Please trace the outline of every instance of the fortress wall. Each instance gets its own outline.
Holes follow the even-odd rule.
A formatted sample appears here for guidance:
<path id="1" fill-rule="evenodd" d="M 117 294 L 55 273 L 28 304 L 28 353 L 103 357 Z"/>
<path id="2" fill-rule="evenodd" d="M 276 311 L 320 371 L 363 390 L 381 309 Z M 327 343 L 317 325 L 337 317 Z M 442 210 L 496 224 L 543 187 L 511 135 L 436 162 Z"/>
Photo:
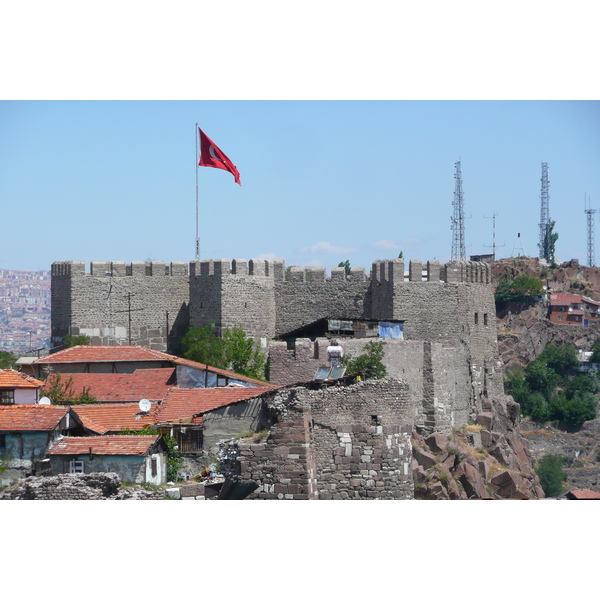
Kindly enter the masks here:
<path id="1" fill-rule="evenodd" d="M 154 261 L 148 265 L 143 262 L 119 262 L 91 261 L 89 274 L 85 272 L 85 263 L 80 261 L 70 261 L 63 263 L 52 263 L 52 334 L 56 345 L 66 333 L 89 335 L 92 345 L 129 344 L 130 330 L 129 324 L 131 318 L 131 343 L 163 351 L 167 350 L 167 335 L 171 351 L 176 346 L 187 329 L 189 294 L 189 281 L 187 265 L 181 262 L 166 263 L 159 261 Z"/>
<path id="2" fill-rule="evenodd" d="M 274 284 L 276 277 L 283 277 L 283 261 L 250 260 L 234 259 L 231 263 L 226 259 L 204 261 L 196 261 L 190 270 L 190 324 L 196 328 L 213 323 L 220 329 L 231 328 L 240 325 L 247 334 L 256 338 L 265 338 L 263 346 L 266 346 L 266 339 L 275 336 L 275 303 Z"/>
<path id="3" fill-rule="evenodd" d="M 350 276 L 346 277 L 344 268 L 332 268 L 330 277 L 327 277 L 325 269 L 313 267 L 302 268 L 291 266 L 289 272 L 289 279 L 276 281 L 275 289 L 276 311 L 276 334 L 281 335 L 325 317 L 349 319 L 365 317 L 365 298 L 368 288 L 364 268 L 351 268 Z"/>

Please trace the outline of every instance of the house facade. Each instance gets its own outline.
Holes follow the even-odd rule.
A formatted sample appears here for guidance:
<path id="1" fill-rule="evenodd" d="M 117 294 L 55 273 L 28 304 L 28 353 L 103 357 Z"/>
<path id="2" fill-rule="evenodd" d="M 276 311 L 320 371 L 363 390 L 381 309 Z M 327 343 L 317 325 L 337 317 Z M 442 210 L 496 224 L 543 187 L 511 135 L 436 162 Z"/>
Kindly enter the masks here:
<path id="1" fill-rule="evenodd" d="M 32 405 L 37 404 L 40 396 L 39 392 L 43 385 L 43 382 L 21 372 L 10 369 L 0 370 L 0 406 L 25 404 Z"/>
<path id="2" fill-rule="evenodd" d="M 167 445 L 161 437 L 156 435 L 147 436 L 143 435 L 116 435 L 110 436 L 76 437 L 65 437 L 55 442 L 48 451 L 48 455 L 52 474 L 110 472 L 118 474 L 122 481 L 138 484 L 149 483 L 155 485 L 165 484 L 167 480 Z"/>
<path id="3" fill-rule="evenodd" d="M 548 318 L 552 323 L 560 325 L 589 326 L 597 326 L 600 307 L 600 303 L 584 296 L 562 292 L 551 292 L 549 295 L 549 307 Z"/>
<path id="4" fill-rule="evenodd" d="M 11 481 L 26 477 L 45 469 L 42 462 L 50 445 L 79 426 L 79 421 L 68 406 L 21 405 L 17 406 L 0 406 L 0 458 L 4 456 L 6 471 L 0 475 L 0 484 L 9 485 Z"/>

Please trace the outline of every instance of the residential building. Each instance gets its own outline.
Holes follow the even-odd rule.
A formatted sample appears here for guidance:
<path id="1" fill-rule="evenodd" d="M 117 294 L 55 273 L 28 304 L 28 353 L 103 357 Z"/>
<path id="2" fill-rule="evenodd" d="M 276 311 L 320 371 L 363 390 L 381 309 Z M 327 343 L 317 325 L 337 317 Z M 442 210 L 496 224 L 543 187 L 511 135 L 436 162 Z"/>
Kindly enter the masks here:
<path id="1" fill-rule="evenodd" d="M 0 370 L 0 405 L 27 404 L 38 404 L 40 389 L 44 386 L 42 382 L 24 373 L 10 369 Z"/>
<path id="2" fill-rule="evenodd" d="M 552 323 L 562 325 L 597 326 L 600 307 L 600 303 L 584 296 L 562 292 L 550 292 L 549 297 L 549 307 L 548 318 Z"/>

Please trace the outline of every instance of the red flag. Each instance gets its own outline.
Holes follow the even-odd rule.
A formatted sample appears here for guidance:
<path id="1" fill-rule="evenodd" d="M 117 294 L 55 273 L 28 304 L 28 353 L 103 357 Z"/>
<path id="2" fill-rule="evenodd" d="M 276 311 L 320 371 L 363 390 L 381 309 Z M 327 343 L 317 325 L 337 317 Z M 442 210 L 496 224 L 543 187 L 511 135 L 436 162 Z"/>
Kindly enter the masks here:
<path id="1" fill-rule="evenodd" d="M 241 184 L 239 171 L 231 161 L 204 133 L 200 128 L 198 128 L 200 137 L 200 160 L 198 164 L 200 166 L 212 167 L 222 169 L 228 171 L 233 174 L 236 183 Z"/>

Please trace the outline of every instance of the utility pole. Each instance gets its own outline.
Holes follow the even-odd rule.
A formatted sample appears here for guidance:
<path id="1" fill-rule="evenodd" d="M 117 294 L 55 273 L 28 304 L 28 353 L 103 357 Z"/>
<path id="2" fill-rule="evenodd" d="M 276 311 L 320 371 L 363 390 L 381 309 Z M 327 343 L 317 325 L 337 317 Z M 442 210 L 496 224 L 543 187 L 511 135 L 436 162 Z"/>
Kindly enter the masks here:
<path id="1" fill-rule="evenodd" d="M 464 227 L 464 199 L 462 186 L 461 165 L 461 161 L 455 162 L 455 187 L 453 204 L 454 210 L 451 220 L 451 227 L 453 234 L 451 261 L 465 261 L 466 257 Z"/>
<path id="2" fill-rule="evenodd" d="M 129 291 L 127 295 L 128 301 L 128 310 L 114 311 L 118 313 L 127 312 L 128 314 L 128 335 L 129 345 L 132 346 L 131 328 L 131 324 L 132 320 L 131 313 L 134 311 L 140 311 L 144 310 L 143 308 L 133 309 L 131 307 L 131 299 L 132 295 Z"/>
<path id="3" fill-rule="evenodd" d="M 489 218 L 493 219 L 493 245 L 491 246 L 493 251 L 493 262 L 495 262 L 496 258 L 496 248 L 498 247 L 496 244 L 496 224 L 495 226 L 497 213 L 493 213 L 492 217 L 486 217 L 484 214 L 483 218 Z M 485 246 L 484 244 L 484 247 L 491 247 L 489 246 Z M 500 247 L 504 247 L 504 243 L 503 245 Z"/>

